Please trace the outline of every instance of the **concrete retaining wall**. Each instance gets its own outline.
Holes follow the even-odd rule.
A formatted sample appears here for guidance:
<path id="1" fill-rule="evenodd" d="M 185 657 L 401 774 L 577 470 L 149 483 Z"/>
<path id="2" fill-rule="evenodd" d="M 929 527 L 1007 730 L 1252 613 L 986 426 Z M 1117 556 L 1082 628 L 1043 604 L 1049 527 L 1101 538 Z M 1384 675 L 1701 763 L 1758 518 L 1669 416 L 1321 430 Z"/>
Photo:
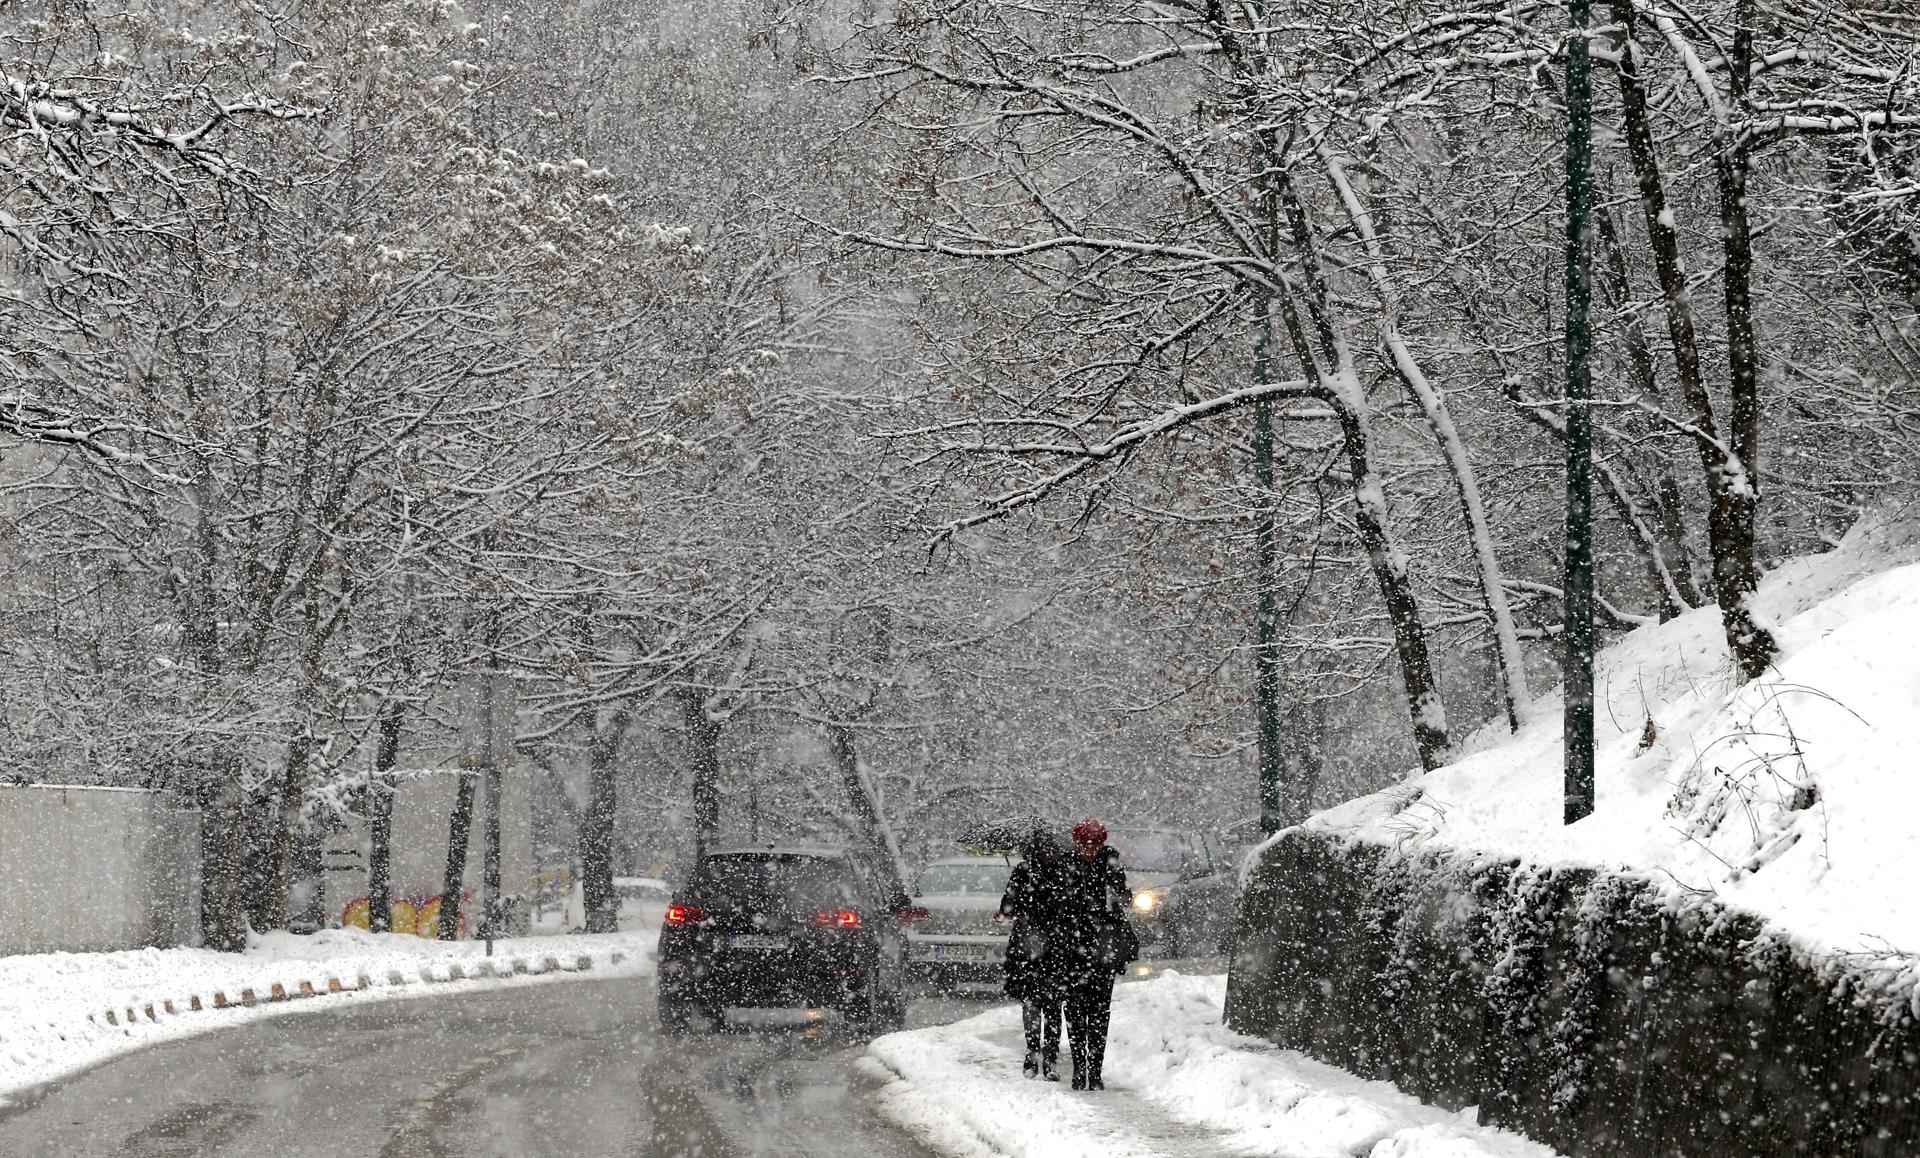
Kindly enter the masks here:
<path id="1" fill-rule="evenodd" d="M 0 954 L 53 951 L 98 951 L 199 943 L 200 819 L 197 812 L 180 808 L 171 796 L 138 790 L 34 786 L 0 788 Z"/>
<path id="2" fill-rule="evenodd" d="M 1911 962 L 1814 959 L 1783 944 L 1758 922 L 1699 897 L 1680 903 L 1647 883 L 1586 870 L 1553 870 L 1441 852 L 1400 852 L 1328 834 L 1294 829 L 1259 854 L 1246 887 L 1226 1009 L 1230 1025 L 1454 1109 L 1476 1104 L 1483 1122 L 1513 1128 L 1571 1155 L 1604 1158 L 1772 1158 L 1776 1156 L 1891 1158 L 1920 1154 L 1919 972 Z"/>

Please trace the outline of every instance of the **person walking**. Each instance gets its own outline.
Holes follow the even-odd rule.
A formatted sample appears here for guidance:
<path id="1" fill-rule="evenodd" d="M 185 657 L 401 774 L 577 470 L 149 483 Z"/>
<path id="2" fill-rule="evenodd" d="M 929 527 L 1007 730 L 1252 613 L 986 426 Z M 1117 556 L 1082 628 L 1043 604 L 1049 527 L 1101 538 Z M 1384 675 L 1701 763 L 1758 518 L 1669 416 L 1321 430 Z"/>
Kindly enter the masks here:
<path id="1" fill-rule="evenodd" d="M 1013 920 L 1005 964 L 1005 992 L 1021 1003 L 1025 1049 L 1024 1076 L 1058 1082 L 1056 1067 L 1066 992 L 1065 942 L 1069 931 L 1067 843 L 1052 832 L 1036 828 L 1020 850 L 1024 859 L 1012 869 L 998 915 Z"/>
<path id="2" fill-rule="evenodd" d="M 1071 830 L 1077 854 L 1066 861 L 1066 928 L 1069 935 L 1063 962 L 1065 966 L 1065 1013 L 1073 1065 L 1072 1089 L 1104 1090 L 1103 1068 L 1115 976 L 1138 956 L 1138 940 L 1127 918 L 1132 898 L 1117 850 L 1106 844 L 1107 830 L 1099 821 L 1088 817 Z"/>

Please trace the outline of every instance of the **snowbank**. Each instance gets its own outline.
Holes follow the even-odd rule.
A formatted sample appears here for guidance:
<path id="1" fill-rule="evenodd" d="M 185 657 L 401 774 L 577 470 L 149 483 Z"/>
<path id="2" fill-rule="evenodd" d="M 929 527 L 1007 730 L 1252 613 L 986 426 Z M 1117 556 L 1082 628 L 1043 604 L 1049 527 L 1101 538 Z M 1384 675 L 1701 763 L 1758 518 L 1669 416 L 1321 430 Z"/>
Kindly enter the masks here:
<path id="1" fill-rule="evenodd" d="M 1910 887 L 1920 843 L 1920 776 L 1912 762 L 1910 728 L 1920 706 L 1920 526 L 1866 522 L 1831 553 L 1794 560 L 1764 577 L 1758 604 L 1782 646 L 1776 669 L 1766 677 L 1741 685 L 1728 658 L 1716 607 L 1636 630 L 1605 651 L 1597 672 L 1597 810 L 1575 826 L 1561 826 L 1560 698 L 1538 701 L 1518 735 L 1496 725 L 1472 737 L 1455 763 L 1312 817 L 1307 825 L 1397 846 L 1425 843 L 1554 865 L 1593 866 L 1661 882 L 1677 897 L 1708 895 L 1768 921 L 1805 950 L 1892 959 L 1920 951 L 1920 891 Z"/>
<path id="2" fill-rule="evenodd" d="M 1232 1154 L 1307 1158 L 1551 1158 L 1554 1151 L 1509 1133 L 1476 1126 L 1472 1110 L 1455 1115 L 1422 1103 L 1383 1082 L 1370 1082 L 1222 1026 L 1225 976 L 1185 976 L 1170 971 L 1152 980 L 1117 986 L 1104 1092 L 1079 1094 L 1066 1085 L 1024 1080 L 1018 1008 L 1008 1005 L 954 1024 L 888 1035 L 873 1042 L 863 1063 L 879 1082 L 878 1103 L 891 1117 L 942 1151 L 981 1158 L 1113 1158 Z"/>
<path id="3" fill-rule="evenodd" d="M 139 1047 L 285 1012 L 313 1010 L 338 1003 L 461 993 L 492 987 L 560 980 L 589 970 L 594 977 L 646 975 L 652 970 L 654 937 L 645 933 L 512 939 L 497 942 L 491 959 L 480 942 L 444 943 L 406 935 L 374 935 L 354 928 L 299 936 L 281 933 L 258 937 L 244 954 L 228 954 L 185 948 L 96 953 L 51 953 L 0 957 L 0 1108 L 41 1085 Z"/>

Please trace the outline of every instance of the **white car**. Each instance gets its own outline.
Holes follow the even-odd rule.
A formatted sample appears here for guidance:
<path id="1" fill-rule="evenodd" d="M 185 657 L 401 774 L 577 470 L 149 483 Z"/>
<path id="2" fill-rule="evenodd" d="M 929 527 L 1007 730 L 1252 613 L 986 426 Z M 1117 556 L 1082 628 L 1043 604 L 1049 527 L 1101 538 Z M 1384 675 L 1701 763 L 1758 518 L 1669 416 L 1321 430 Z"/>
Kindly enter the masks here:
<path id="1" fill-rule="evenodd" d="M 616 914 L 617 927 L 623 931 L 654 931 L 659 929 L 672 894 L 671 884 L 654 878 L 617 876 L 611 879 L 617 905 Z M 582 882 L 576 878 L 572 883 L 562 907 L 545 922 L 536 919 L 536 926 L 551 932 L 583 932 L 586 925 L 586 909 Z"/>
<path id="2" fill-rule="evenodd" d="M 967 856 L 939 859 L 924 867 L 915 885 L 912 904 L 927 911 L 927 917 L 907 927 L 907 954 L 910 970 L 945 990 L 963 981 L 1000 983 L 1011 923 L 996 916 L 1010 874 L 1018 859 L 1005 856 Z"/>
<path id="3" fill-rule="evenodd" d="M 618 902 L 618 925 L 620 929 L 658 930 L 672 895 L 672 887 L 664 881 L 643 877 L 614 877 L 612 883 Z"/>

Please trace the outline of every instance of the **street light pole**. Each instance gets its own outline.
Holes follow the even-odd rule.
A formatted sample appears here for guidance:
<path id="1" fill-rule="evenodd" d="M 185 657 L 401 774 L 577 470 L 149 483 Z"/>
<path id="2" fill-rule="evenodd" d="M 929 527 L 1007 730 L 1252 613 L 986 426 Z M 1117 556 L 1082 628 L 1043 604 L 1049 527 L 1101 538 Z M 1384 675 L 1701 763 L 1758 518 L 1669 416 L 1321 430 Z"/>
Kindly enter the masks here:
<path id="1" fill-rule="evenodd" d="M 1273 401 L 1264 395 L 1253 402 L 1253 448 L 1256 510 L 1254 532 L 1256 589 L 1254 660 L 1260 829 L 1267 836 L 1301 817 L 1288 815 L 1287 792 L 1292 786 L 1284 784 L 1281 744 L 1280 676 L 1277 649 L 1279 628 L 1278 583 L 1278 545 L 1274 510 L 1275 452 Z M 1270 129 L 1257 132 L 1251 157 L 1256 167 L 1254 178 L 1265 220 L 1268 255 L 1278 252 L 1278 228 L 1271 174 L 1277 162 Z M 1253 382 L 1258 386 L 1270 386 L 1274 380 L 1272 341 L 1274 295 L 1270 288 L 1257 288 L 1254 313 Z M 1264 0 L 1254 5 L 1257 18 L 1264 24 L 1267 5 Z M 1259 59 L 1264 70 L 1268 66 L 1264 39 Z"/>
<path id="2" fill-rule="evenodd" d="M 1564 796 L 1563 824 L 1571 824 L 1592 813 L 1595 803 L 1594 750 L 1594 574 L 1591 483 L 1592 466 L 1590 305 L 1591 301 L 1590 241 L 1592 206 L 1591 157 L 1592 92 L 1589 47 L 1590 0 L 1569 0 L 1569 26 L 1566 77 L 1566 354 L 1567 366 L 1565 428 L 1566 472 L 1566 527 L 1563 582 Z"/>
<path id="3" fill-rule="evenodd" d="M 1286 815 L 1283 798 L 1278 655 L 1277 541 L 1273 505 L 1275 465 L 1272 402 L 1263 396 L 1254 402 L 1252 451 L 1254 456 L 1255 500 L 1259 505 L 1254 529 L 1256 593 L 1254 665 L 1260 822 L 1262 834 L 1272 835 L 1286 822 L 1300 819 Z M 1254 383 L 1265 386 L 1272 382 L 1271 337 L 1271 293 L 1262 292 L 1255 306 Z"/>

